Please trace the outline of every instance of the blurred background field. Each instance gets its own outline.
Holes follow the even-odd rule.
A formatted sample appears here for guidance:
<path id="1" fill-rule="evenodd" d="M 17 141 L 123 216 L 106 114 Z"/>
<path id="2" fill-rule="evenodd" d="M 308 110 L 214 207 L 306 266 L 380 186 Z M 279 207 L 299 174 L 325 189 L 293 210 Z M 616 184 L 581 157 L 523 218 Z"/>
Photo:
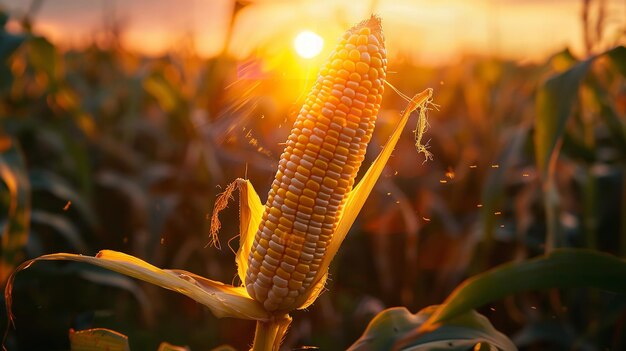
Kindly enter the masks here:
<path id="1" fill-rule="evenodd" d="M 224 282 L 233 282 L 236 270 L 229 240 L 238 234 L 238 213 L 235 201 L 222 215 L 221 250 L 209 246 L 209 221 L 215 196 L 236 177 L 249 177 L 264 201 L 285 140 L 319 66 L 342 31 L 374 12 L 382 16 L 389 54 L 388 81 L 408 96 L 432 86 L 439 111 L 430 111 L 430 128 L 425 137 L 435 158 L 426 164 L 415 149 L 412 131 L 407 127 L 388 165 L 331 268 L 329 288 L 308 311 L 296 312 L 284 349 L 313 345 L 323 350 L 342 349 L 357 340 L 372 317 L 386 307 L 405 306 L 412 311 L 441 302 L 463 279 L 504 262 L 521 260 L 544 253 L 549 229 L 558 233 L 557 246 L 595 249 L 626 258 L 626 56 L 599 56 L 573 94 L 551 96 L 571 110 L 561 128 L 544 127 L 561 152 L 548 178 L 541 167 L 550 150 L 537 150 L 536 131 L 546 104 L 536 94 L 547 78 L 564 72 L 582 61 L 626 42 L 626 2 L 609 0 L 559 1 L 261 1 L 13 1 L 3 0 L 0 38 L 0 202 L 3 228 L 0 265 L 2 284 L 15 265 L 48 252 L 70 252 L 92 255 L 104 248 L 127 252 L 160 267 L 180 268 Z M 18 275 L 14 289 L 15 330 L 9 330 L 6 345 L 9 350 L 68 350 L 68 330 L 105 327 L 127 334 L 134 350 L 154 350 L 162 340 L 204 351 L 225 343 L 244 350 L 251 342 L 255 323 L 214 317 L 206 309 L 185 297 L 110 272 L 79 264 L 40 263 Z M 559 293 L 539 292 L 516 295 L 480 309 L 498 329 L 512 338 L 521 350 L 626 350 L 626 297 L 594 290 L 574 289 Z M 366 162 L 373 160 L 407 102 L 387 88 Z M 307 60 L 297 55 L 291 42 L 303 30 L 316 31 L 325 41 L 321 54 Z M 546 200 L 546 190 L 559 193 L 557 206 Z"/>

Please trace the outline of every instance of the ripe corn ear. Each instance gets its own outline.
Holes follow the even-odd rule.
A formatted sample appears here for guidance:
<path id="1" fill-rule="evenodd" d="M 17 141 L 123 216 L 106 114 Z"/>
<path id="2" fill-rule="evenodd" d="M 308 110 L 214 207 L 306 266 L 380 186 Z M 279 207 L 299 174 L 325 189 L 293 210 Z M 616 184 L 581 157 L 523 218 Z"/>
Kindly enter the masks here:
<path id="1" fill-rule="evenodd" d="M 245 285 L 249 294 L 263 305 L 267 311 L 276 312 L 287 311 L 301 307 L 308 294 L 327 247 L 333 236 L 338 218 L 364 157 L 373 129 L 382 98 L 387 62 L 381 23 L 378 17 L 374 16 L 347 30 L 323 67 L 296 120 L 281 158 L 249 256 Z"/>

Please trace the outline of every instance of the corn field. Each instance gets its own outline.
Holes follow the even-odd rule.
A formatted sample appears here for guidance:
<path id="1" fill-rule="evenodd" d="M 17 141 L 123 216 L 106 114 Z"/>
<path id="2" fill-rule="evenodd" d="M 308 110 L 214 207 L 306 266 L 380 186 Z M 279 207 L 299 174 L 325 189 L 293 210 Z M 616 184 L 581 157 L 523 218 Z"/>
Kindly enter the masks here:
<path id="1" fill-rule="evenodd" d="M 610 45 L 601 44 L 603 12 L 582 12 L 584 55 L 563 47 L 536 63 L 485 55 L 462 55 L 455 64 L 433 65 L 419 64 L 391 50 L 385 28 L 393 19 L 373 14 L 346 25 L 339 37 L 327 39 L 327 56 L 309 61 L 300 72 L 292 53 L 263 61 L 261 52 L 242 61 L 225 51 L 207 59 L 185 43 L 157 57 L 137 53 L 124 45 L 114 27 L 105 38 L 80 48 L 67 48 L 37 31 L 33 17 L 11 18 L 10 12 L 0 11 L 0 284 L 5 290 L 0 316 L 5 350 L 361 350 L 626 350 L 626 67 L 625 28 Z M 238 12 L 252 4 L 236 1 L 231 26 Z M 601 2 L 583 1 L 583 9 Z"/>

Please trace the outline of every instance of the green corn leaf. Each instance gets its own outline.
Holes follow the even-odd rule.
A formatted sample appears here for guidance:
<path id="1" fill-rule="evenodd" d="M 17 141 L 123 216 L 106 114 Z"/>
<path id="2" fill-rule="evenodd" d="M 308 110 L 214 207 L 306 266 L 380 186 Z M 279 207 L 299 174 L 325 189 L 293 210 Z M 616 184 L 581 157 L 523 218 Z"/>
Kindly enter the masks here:
<path id="1" fill-rule="evenodd" d="M 4 30 L 4 23 L 8 18 L 5 13 L 0 13 L 0 35 L 0 92 L 5 92 L 12 86 L 14 78 L 13 74 L 7 63 L 8 59 L 22 44 L 26 40 L 27 36 L 20 33 L 19 34 L 9 33 Z"/>
<path id="2" fill-rule="evenodd" d="M 117 332 L 107 329 L 98 328 L 94 329 L 91 329 L 79 331 L 70 330 L 69 338 L 70 338 L 71 351 L 130 351 L 128 340 L 126 336 Z"/>
<path id="3" fill-rule="evenodd" d="M 626 47 L 622 46 L 619 46 L 607 52 L 608 57 L 612 60 L 613 64 L 615 65 L 622 75 L 626 77 Z"/>
<path id="4" fill-rule="evenodd" d="M 592 58 L 577 64 L 568 70 L 550 78 L 539 88 L 536 99 L 535 141 L 537 165 L 542 177 L 547 177 L 550 160 L 557 148 L 557 145 L 563 134 L 566 123 L 572 111 L 572 107 L 576 105 L 578 89 L 594 58 Z"/>
<path id="5" fill-rule="evenodd" d="M 390 308 L 378 314 L 370 323 L 362 336 L 349 349 L 350 351 L 393 350 L 415 351 L 420 350 L 466 350 L 473 349 L 479 343 L 483 346 L 487 343 L 488 349 L 511 350 L 517 350 L 514 344 L 507 337 L 496 330 L 491 324 L 487 318 L 474 311 L 470 311 L 449 320 L 427 331 L 421 330 L 422 326 L 439 306 L 430 306 L 413 315 L 404 307 Z"/>
<path id="6" fill-rule="evenodd" d="M 433 315 L 428 322 L 429 325 L 434 325 L 448 320 L 473 309 L 512 294 L 526 291 L 553 288 L 590 287 L 626 294 L 626 261 L 605 253 L 582 249 L 557 249 L 550 254 L 523 262 L 505 264 L 468 279 L 458 286 L 449 296 L 444 303 Z"/>
<path id="7" fill-rule="evenodd" d="M 25 163 L 18 147 L 11 138 L 0 136 L 0 181 L 4 183 L 8 191 L 7 204 L 6 219 L 2 229 L 2 234 L 0 244 L 0 285 L 4 284 L 14 267 L 23 260 L 23 249 L 28 239 L 29 227 L 31 212 L 30 184 L 28 178 L 25 167 Z"/>
<path id="8" fill-rule="evenodd" d="M 49 42 L 45 37 L 35 37 L 29 38 L 28 45 L 28 57 L 30 62 L 35 69 L 46 74 L 52 84 L 58 77 L 58 54 L 56 49 L 53 44 Z"/>
<path id="9" fill-rule="evenodd" d="M 122 334 L 112 330 L 101 328 L 96 328 L 79 331 L 70 330 L 70 351 L 130 351 L 128 337 Z M 189 351 L 189 347 L 176 346 L 163 341 L 158 347 L 157 351 Z"/>
<path id="10" fill-rule="evenodd" d="M 626 124 L 619 115 L 614 106 L 610 102 L 609 98 L 606 93 L 597 89 L 593 91 L 597 96 L 600 102 L 600 106 L 601 110 L 600 115 L 606 125 L 612 139 L 616 146 L 620 151 L 622 158 L 626 158 Z"/>
<path id="11" fill-rule="evenodd" d="M 626 48 L 619 46 L 600 55 L 592 57 L 575 65 L 569 69 L 546 80 L 538 89 L 536 100 L 535 138 L 536 158 L 537 166 L 544 180 L 548 175 L 550 161 L 558 154 L 557 146 L 563 135 L 566 124 L 578 99 L 578 90 L 593 61 L 599 57 L 608 56 L 616 65 L 623 75 L 626 70 L 623 59 L 626 55 Z"/>
<path id="12" fill-rule="evenodd" d="M 0 94 L 3 94 L 9 90 L 13 84 L 14 78 L 13 73 L 12 73 L 10 68 L 3 64 L 0 64 Z"/>
<path id="13" fill-rule="evenodd" d="M 156 351 L 188 351 L 191 350 L 187 347 L 177 346 L 170 344 L 166 342 L 162 342 L 159 346 L 158 350 Z"/>
<path id="14" fill-rule="evenodd" d="M 156 73 L 149 76 L 143 81 L 143 86 L 146 91 L 154 97 L 164 111 L 172 113 L 176 111 L 180 103 L 181 99 L 175 87 L 161 74 Z"/>
<path id="15" fill-rule="evenodd" d="M 23 34 L 15 34 L 9 33 L 3 30 L 0 30 L 0 62 L 6 59 L 17 50 L 27 37 Z"/>
<path id="16" fill-rule="evenodd" d="M 236 349 L 229 345 L 221 345 L 211 350 L 212 351 L 236 351 Z"/>

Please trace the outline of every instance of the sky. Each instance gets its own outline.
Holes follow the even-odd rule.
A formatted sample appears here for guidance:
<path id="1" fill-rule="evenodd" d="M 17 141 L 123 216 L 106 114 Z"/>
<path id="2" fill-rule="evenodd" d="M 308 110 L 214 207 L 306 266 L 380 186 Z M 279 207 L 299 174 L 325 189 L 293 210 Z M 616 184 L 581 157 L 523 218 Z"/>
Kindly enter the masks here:
<path id="1" fill-rule="evenodd" d="M 301 30 L 314 30 L 332 44 L 346 28 L 375 12 L 382 17 L 389 52 L 403 55 L 419 63 L 436 65 L 454 62 L 465 54 L 493 55 L 520 61 L 538 61 L 550 54 L 568 47 L 580 56 L 584 53 L 581 20 L 581 0 L 373 0 L 369 1 L 347 0 L 252 0 L 237 16 L 230 42 L 226 41 L 234 0 L 135 0 L 131 1 L 111 0 L 44 0 L 33 18 L 35 31 L 44 34 L 57 44 L 70 47 L 78 47 L 96 38 L 107 23 L 119 23 L 123 29 L 122 41 L 127 48 L 149 55 L 159 55 L 185 41 L 191 41 L 201 56 L 211 57 L 225 50 L 242 60 L 262 47 L 272 50 L 292 49 L 291 41 Z M 621 43 L 625 43 L 623 30 L 626 25 L 626 0 L 607 0 L 607 26 L 604 47 L 619 42 L 620 25 L 622 30 Z M 31 1 L 19 0 L 0 0 L 0 5 L 18 17 L 26 13 Z"/>

